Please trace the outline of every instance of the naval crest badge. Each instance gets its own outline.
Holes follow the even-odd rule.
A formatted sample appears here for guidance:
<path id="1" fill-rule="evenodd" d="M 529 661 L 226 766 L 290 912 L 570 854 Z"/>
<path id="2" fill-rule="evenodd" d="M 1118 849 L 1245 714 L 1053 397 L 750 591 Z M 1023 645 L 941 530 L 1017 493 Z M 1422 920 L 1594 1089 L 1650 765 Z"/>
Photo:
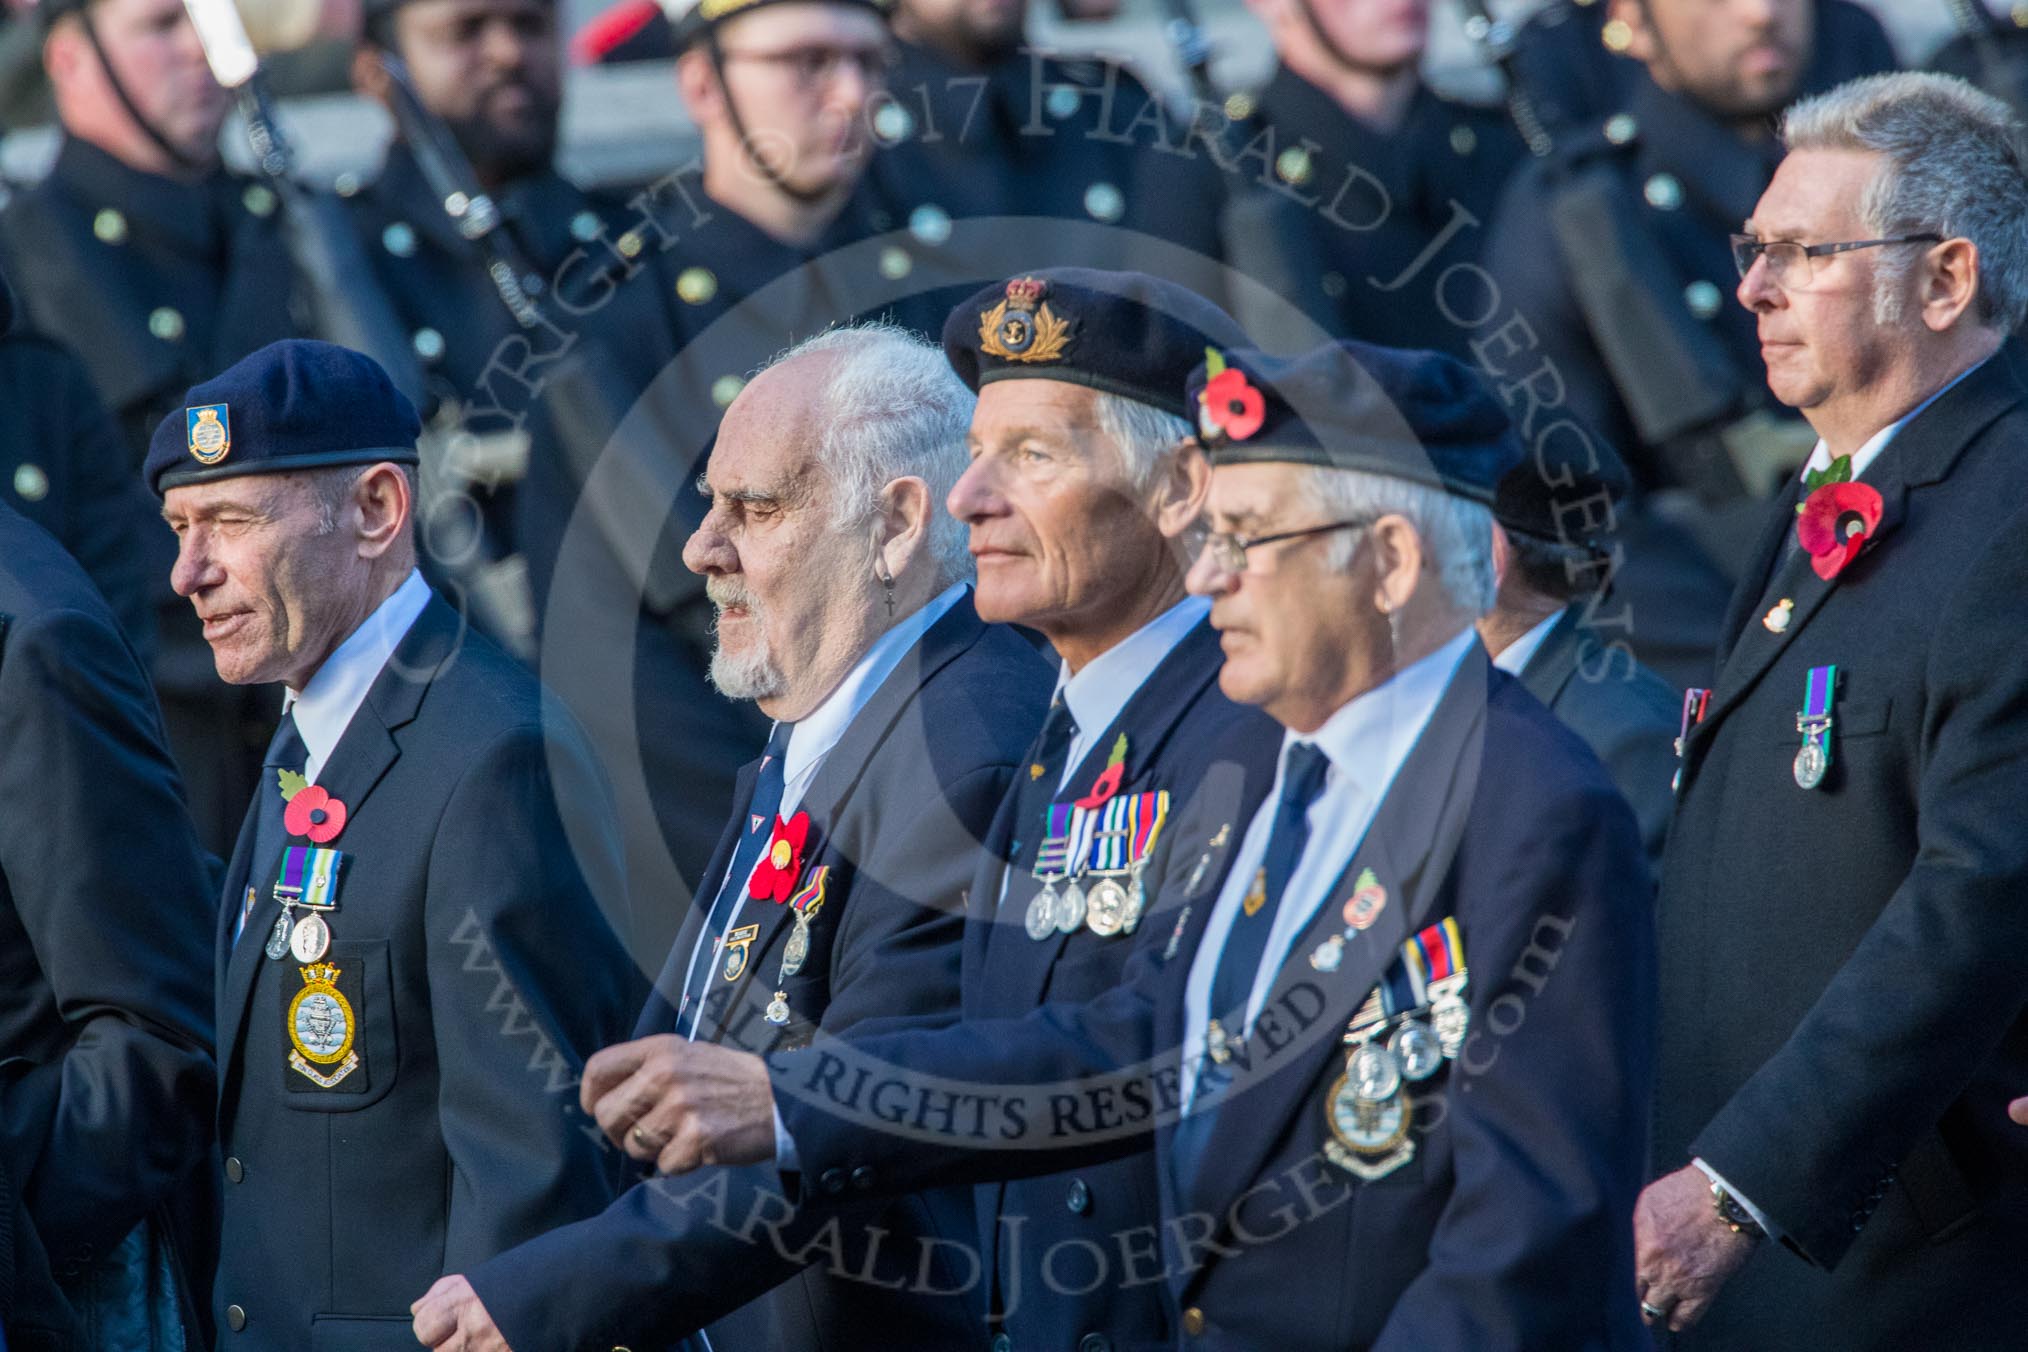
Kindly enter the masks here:
<path id="1" fill-rule="evenodd" d="M 186 425 L 187 449 L 196 460 L 207 466 L 217 464 L 227 456 L 231 446 L 228 407 L 224 404 L 186 407 Z"/>
<path id="2" fill-rule="evenodd" d="M 1002 299 L 980 315 L 979 346 L 986 355 L 1020 363 L 1040 363 L 1062 359 L 1070 339 L 1071 323 L 1055 314 L 1047 302 L 1048 284 L 1039 278 L 1023 277 L 1008 282 Z"/>
<path id="3" fill-rule="evenodd" d="M 304 984 L 287 1006 L 286 1026 L 293 1049 L 289 1057 L 290 1067 L 322 1088 L 334 1088 L 362 1065 L 354 1046 L 357 1029 L 355 1009 L 338 984 L 342 969 L 331 963 L 315 963 L 299 968 Z"/>

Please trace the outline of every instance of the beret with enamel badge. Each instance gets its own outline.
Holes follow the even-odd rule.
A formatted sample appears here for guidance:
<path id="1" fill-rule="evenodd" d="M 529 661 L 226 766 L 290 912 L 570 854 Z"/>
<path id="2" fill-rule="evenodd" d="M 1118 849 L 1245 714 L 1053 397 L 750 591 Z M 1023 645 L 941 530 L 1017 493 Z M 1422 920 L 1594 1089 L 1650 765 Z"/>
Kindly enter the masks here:
<path id="1" fill-rule="evenodd" d="M 1216 305 L 1184 287 L 1147 274 L 1064 267 L 1026 273 L 983 289 L 951 311 L 941 335 L 946 356 L 956 372 L 972 390 L 1003 379 L 1045 379 L 1083 385 L 1190 419 L 1193 406 L 1184 399 L 1183 381 L 1208 346 L 1239 346 L 1247 342 L 1237 322 Z"/>
<path id="2" fill-rule="evenodd" d="M 1502 403 L 1467 366 L 1445 355 L 1339 340 L 1290 359 L 1250 350 L 1208 348 L 1189 378 L 1187 394 L 1200 439 L 1214 465 L 1281 461 L 1373 473 L 1421 483 L 1491 507 L 1499 484 L 1525 455 Z"/>
<path id="3" fill-rule="evenodd" d="M 417 464 L 420 420 L 414 407 L 373 359 L 346 348 L 316 340 L 290 339 L 268 345 L 245 358 L 220 375 L 189 390 L 180 408 L 163 419 L 153 435 L 143 471 L 148 488 L 159 497 L 175 487 L 239 476 L 387 462 Z"/>

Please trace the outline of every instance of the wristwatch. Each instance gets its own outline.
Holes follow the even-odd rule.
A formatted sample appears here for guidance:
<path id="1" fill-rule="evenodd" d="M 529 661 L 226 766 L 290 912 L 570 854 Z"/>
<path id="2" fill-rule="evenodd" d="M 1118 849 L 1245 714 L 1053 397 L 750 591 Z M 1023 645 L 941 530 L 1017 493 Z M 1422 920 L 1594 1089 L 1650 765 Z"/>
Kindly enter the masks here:
<path id="1" fill-rule="evenodd" d="M 1729 1193 L 1722 1184 L 1713 1181 L 1710 1186 L 1714 1209 L 1718 1220 L 1736 1234 L 1743 1235 L 1754 1241 L 1764 1238 L 1766 1232 L 1741 1203 Z"/>

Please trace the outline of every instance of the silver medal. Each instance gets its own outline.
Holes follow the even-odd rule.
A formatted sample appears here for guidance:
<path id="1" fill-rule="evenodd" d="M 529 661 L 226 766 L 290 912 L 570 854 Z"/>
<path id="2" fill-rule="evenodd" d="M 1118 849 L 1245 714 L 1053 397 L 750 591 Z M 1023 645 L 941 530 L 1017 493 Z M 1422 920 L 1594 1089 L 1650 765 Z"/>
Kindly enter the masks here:
<path id="1" fill-rule="evenodd" d="M 1055 906 L 1057 898 L 1053 886 L 1046 887 L 1032 899 L 1025 912 L 1025 928 L 1029 939 L 1039 942 L 1046 939 L 1055 931 Z"/>
<path id="2" fill-rule="evenodd" d="M 778 991 L 772 1001 L 767 1005 L 764 1017 L 769 1024 L 778 1026 L 786 1024 L 790 1017 L 790 1010 L 785 991 Z"/>
<path id="3" fill-rule="evenodd" d="M 1145 912 L 1146 895 L 1141 876 L 1141 869 L 1137 867 L 1128 890 L 1128 901 L 1122 924 L 1122 933 L 1133 934 Z"/>
<path id="4" fill-rule="evenodd" d="M 1429 1079 L 1443 1065 L 1444 1055 L 1442 1042 L 1429 1027 L 1416 1020 L 1410 1020 L 1401 1026 L 1389 1040 L 1388 1049 L 1400 1063 L 1403 1073 L 1409 1080 L 1419 1082 Z"/>
<path id="5" fill-rule="evenodd" d="M 288 955 L 290 949 L 292 925 L 291 919 L 292 911 L 287 907 L 277 919 L 264 948 L 265 956 L 272 960 L 279 960 Z"/>
<path id="6" fill-rule="evenodd" d="M 331 937 L 328 926 L 320 915 L 312 911 L 294 924 L 289 941 L 289 951 L 298 963 L 307 964 L 317 961 L 328 951 Z"/>
<path id="7" fill-rule="evenodd" d="M 1113 878 L 1107 877 L 1098 883 L 1090 893 L 1086 921 L 1090 929 L 1099 937 L 1111 937 L 1120 933 L 1124 927 L 1129 904 L 1128 890 Z"/>
<path id="8" fill-rule="evenodd" d="M 1088 905 L 1085 891 L 1077 881 L 1073 880 L 1057 901 L 1055 913 L 1056 928 L 1064 935 L 1073 934 L 1084 924 L 1088 911 Z"/>
<path id="9" fill-rule="evenodd" d="M 1828 767 L 1828 758 L 1819 740 L 1813 737 L 1804 741 L 1796 755 L 1793 766 L 1794 779 L 1798 786 L 1806 790 L 1815 789 L 1822 782 Z"/>
<path id="10" fill-rule="evenodd" d="M 1348 1073 L 1353 1091 L 1359 1099 L 1372 1103 L 1384 1102 L 1394 1097 L 1401 1090 L 1402 1076 L 1400 1063 L 1392 1052 L 1374 1042 L 1366 1042 L 1349 1058 Z"/>
<path id="11" fill-rule="evenodd" d="M 810 946 L 809 918 L 806 911 L 799 909 L 795 913 L 795 926 L 785 945 L 779 973 L 780 978 L 785 980 L 799 972 L 808 957 Z"/>

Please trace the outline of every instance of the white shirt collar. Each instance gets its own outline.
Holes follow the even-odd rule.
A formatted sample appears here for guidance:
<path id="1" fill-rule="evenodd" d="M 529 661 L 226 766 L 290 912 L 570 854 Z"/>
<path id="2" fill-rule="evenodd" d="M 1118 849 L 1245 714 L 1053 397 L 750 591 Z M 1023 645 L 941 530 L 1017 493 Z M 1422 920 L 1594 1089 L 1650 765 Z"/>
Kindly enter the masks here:
<path id="1" fill-rule="evenodd" d="M 1515 676 L 1521 675 L 1550 632 L 1563 617 L 1569 607 L 1560 607 L 1539 623 L 1511 642 L 1493 657 L 1493 665 L 1503 671 Z"/>
<path id="2" fill-rule="evenodd" d="M 1990 357 L 1967 368 L 1942 386 L 1902 417 L 1878 431 L 1853 453 L 1850 466 L 1852 479 L 1858 479 L 1900 431 L 1938 399 L 1993 358 Z M 1821 472 L 1829 467 L 1831 457 L 1825 442 L 1819 439 L 1800 473 Z"/>
<path id="3" fill-rule="evenodd" d="M 382 669 L 430 600 L 432 593 L 419 570 L 414 570 L 326 659 L 301 692 L 286 691 L 282 713 L 293 715 L 307 752 L 305 779 L 314 782 Z"/>
<path id="4" fill-rule="evenodd" d="M 1072 674 L 1066 663 L 1060 670 L 1055 694 L 1065 701 L 1078 730 L 1065 761 L 1065 775 L 1073 772 L 1093 740 L 1112 724 L 1159 664 L 1209 614 L 1210 599 L 1190 595 Z"/>
<path id="5" fill-rule="evenodd" d="M 953 585 L 879 636 L 828 697 L 812 712 L 793 726 L 784 756 L 784 795 L 781 816 L 792 815 L 810 778 L 867 702 L 927 631 L 968 593 L 968 584 L 960 582 Z"/>

